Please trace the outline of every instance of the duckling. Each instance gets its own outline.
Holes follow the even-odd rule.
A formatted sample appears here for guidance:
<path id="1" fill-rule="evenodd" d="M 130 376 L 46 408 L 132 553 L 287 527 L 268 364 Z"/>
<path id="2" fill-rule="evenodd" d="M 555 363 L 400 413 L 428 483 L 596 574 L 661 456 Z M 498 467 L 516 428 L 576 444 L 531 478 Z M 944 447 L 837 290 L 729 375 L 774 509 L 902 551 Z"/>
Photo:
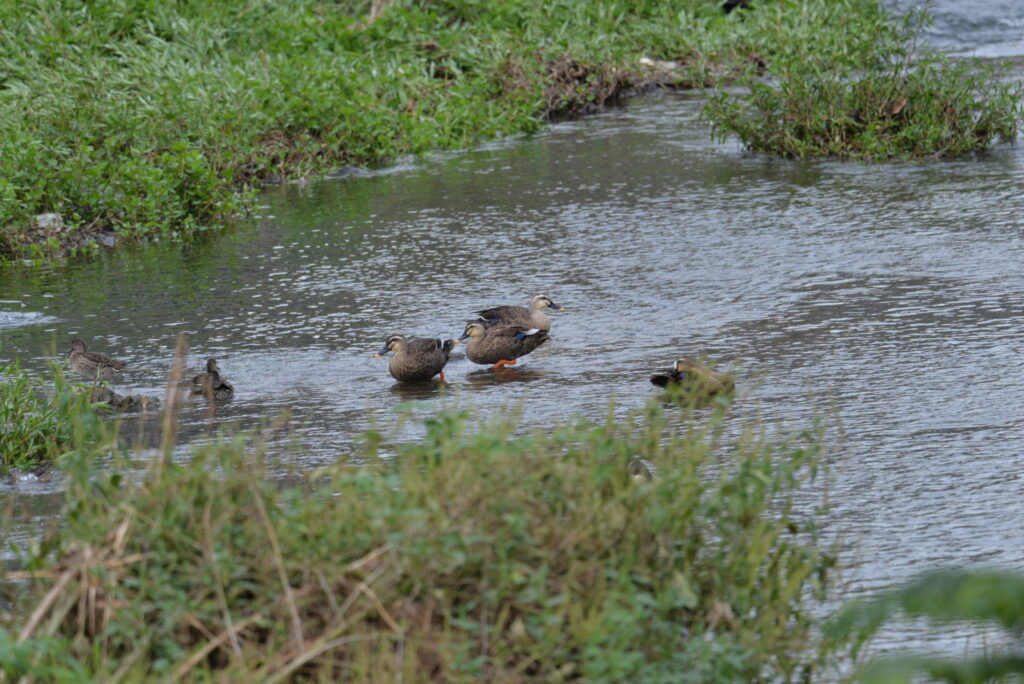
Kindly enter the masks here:
<path id="1" fill-rule="evenodd" d="M 550 332 L 551 322 L 543 310 L 548 307 L 563 312 L 565 307 L 560 307 L 551 300 L 547 295 L 539 294 L 531 299 L 527 307 L 508 305 L 498 306 L 476 312 L 487 326 L 500 325 L 506 325 L 521 326 L 527 329 L 535 328 L 546 332 Z"/>
<path id="2" fill-rule="evenodd" d="M 374 357 L 381 357 L 390 351 L 394 353 L 388 364 L 390 374 L 397 380 L 405 382 L 427 381 L 439 374 L 441 382 L 446 382 L 443 370 L 449 359 L 456 340 L 442 340 L 438 338 L 418 338 L 408 339 L 401 335 L 392 335 L 386 341 L 384 346 Z"/>
<path id="3" fill-rule="evenodd" d="M 105 354 L 87 350 L 86 344 L 81 338 L 75 337 L 70 342 L 69 364 L 71 368 L 83 377 L 94 381 L 101 380 L 110 380 L 115 377 L 127 366 L 126 362 L 112 358 Z"/>
<path id="4" fill-rule="evenodd" d="M 627 468 L 629 474 L 635 482 L 644 482 L 653 480 L 654 474 L 651 465 L 644 459 L 638 455 L 634 454 L 628 463 Z"/>
<path id="5" fill-rule="evenodd" d="M 464 332 L 455 342 L 471 339 L 466 348 L 466 356 L 476 364 L 492 364 L 491 371 L 507 365 L 515 365 L 517 359 L 528 354 L 549 339 L 547 332 L 539 329 L 512 325 L 488 325 L 482 321 L 470 321 L 466 326 Z"/>
<path id="6" fill-rule="evenodd" d="M 191 394 L 204 396 L 208 399 L 216 401 L 223 401 L 229 399 L 233 396 L 233 386 L 220 375 L 218 364 L 215 359 L 211 358 L 206 361 L 206 371 L 193 377 L 190 383 Z"/>
<path id="7" fill-rule="evenodd" d="M 658 372 L 650 377 L 651 383 L 660 387 L 667 387 L 684 386 L 701 390 L 709 394 L 716 394 L 722 392 L 728 393 L 733 391 L 734 383 L 731 377 L 724 373 L 712 370 L 693 357 L 680 357 L 675 363 L 673 369 Z"/>

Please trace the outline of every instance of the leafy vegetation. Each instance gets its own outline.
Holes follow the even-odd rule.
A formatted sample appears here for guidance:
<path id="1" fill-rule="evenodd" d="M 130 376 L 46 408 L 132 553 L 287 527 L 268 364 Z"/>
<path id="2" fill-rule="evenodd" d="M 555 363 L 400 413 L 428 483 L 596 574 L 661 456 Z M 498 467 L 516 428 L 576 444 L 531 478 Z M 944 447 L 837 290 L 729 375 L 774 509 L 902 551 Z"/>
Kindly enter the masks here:
<path id="1" fill-rule="evenodd" d="M 102 443 L 105 429 L 88 402 L 88 396 L 67 384 L 58 370 L 54 374 L 56 388 L 52 396 L 43 392 L 17 364 L 0 365 L 0 473 L 10 468 L 29 469 L 50 462 L 79 444 Z"/>
<path id="2" fill-rule="evenodd" d="M 888 619 L 898 613 L 917 618 L 927 618 L 939 622 L 965 621 L 998 623 L 1018 639 L 1024 630 L 1024 577 L 1005 573 L 987 572 L 940 571 L 924 575 L 908 585 L 870 600 L 858 602 L 846 608 L 831 626 L 831 633 L 838 638 L 851 639 L 855 655 L 871 635 Z M 862 670 L 859 680 L 872 684 L 910 684 L 921 673 L 925 673 L 932 679 L 958 684 L 978 684 L 982 682 L 1005 681 L 1012 675 L 1017 675 L 1016 682 L 1024 675 L 1024 650 L 1008 654 L 992 654 L 966 661 L 913 656 L 907 656 L 877 661 Z"/>
<path id="3" fill-rule="evenodd" d="M 845 45 L 843 54 L 803 50 L 776 59 L 771 65 L 769 81 L 751 70 L 738 83 L 743 88 L 720 92 L 711 98 L 706 113 L 720 136 L 735 135 L 751 150 L 798 158 L 817 157 L 876 160 L 898 157 L 947 156 L 985 149 L 997 141 L 1015 139 L 1021 117 L 1022 85 L 1001 79 L 998 70 L 970 61 L 955 61 L 919 47 L 915 42 L 928 15 L 921 13 L 908 15 L 902 24 L 879 20 L 875 27 Z"/>
<path id="4" fill-rule="evenodd" d="M 808 610 L 824 590 L 832 560 L 815 536 L 813 515 L 793 511 L 793 494 L 814 479 L 821 461 L 821 440 L 817 431 L 782 441 L 769 439 L 754 425 L 728 441 L 723 435 L 724 411 L 672 430 L 656 402 L 640 413 L 596 425 L 581 422 L 526 434 L 507 421 L 474 428 L 465 413 L 445 413 L 429 419 L 424 439 L 386 455 L 384 435 L 368 433 L 364 453 L 313 474 L 300 486 L 286 487 L 269 479 L 259 441 L 227 440 L 195 450 L 183 464 L 158 457 L 145 477 L 128 476 L 127 465 L 97 473 L 85 457 L 70 460 L 66 524 L 34 552 L 16 576 L 34 581 L 20 589 L 0 635 L 0 669 L 13 678 L 35 668 L 74 677 L 74 663 L 99 680 L 151 678 L 369 680 L 585 679 L 591 681 L 788 681 L 813 679 L 825 659 Z M 653 480 L 634 481 L 626 465 L 638 453 L 658 469 Z"/>
<path id="5" fill-rule="evenodd" d="M 299 0 L 154 3 L 144 0 L 43 1 L 0 4 L 0 222 L 0 258 L 43 258 L 72 249 L 93 252 L 98 239 L 174 239 L 218 226 L 245 209 L 254 187 L 265 181 L 322 173 L 347 165 L 376 164 L 402 154 L 473 145 L 484 138 L 535 130 L 549 117 L 587 111 L 653 79 L 677 87 L 711 85 L 746 64 L 768 67 L 782 78 L 805 63 L 841 77 L 833 61 L 885 61 L 892 53 L 872 51 L 871 39 L 891 21 L 872 0 L 763 0 L 754 9 L 725 14 L 715 0 L 554 0 L 543 3 L 514 0 L 499 3 L 399 0 L 311 3 Z M 1005 126 L 1000 118 L 973 127 L 973 140 L 993 139 Z M 670 77 L 652 75 L 642 57 L 677 65 Z M 731 131 L 754 127 L 734 115 Z M 36 222 L 42 214 L 59 214 L 61 221 Z M 970 117 L 953 101 L 958 123 Z M 917 107 L 909 98 L 906 117 Z M 918 72 L 925 88 L 929 72 Z"/>

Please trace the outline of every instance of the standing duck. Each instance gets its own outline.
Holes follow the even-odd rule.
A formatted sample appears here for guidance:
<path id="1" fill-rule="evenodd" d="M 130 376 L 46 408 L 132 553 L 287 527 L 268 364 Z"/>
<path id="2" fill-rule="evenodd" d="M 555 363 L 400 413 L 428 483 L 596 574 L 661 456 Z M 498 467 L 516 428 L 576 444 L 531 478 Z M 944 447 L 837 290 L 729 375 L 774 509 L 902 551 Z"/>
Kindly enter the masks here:
<path id="1" fill-rule="evenodd" d="M 544 313 L 544 309 L 549 308 L 564 312 L 564 307 L 560 307 L 551 300 L 547 295 L 539 294 L 532 298 L 526 307 L 510 305 L 503 305 L 476 312 L 487 326 L 502 325 L 522 326 L 527 329 L 535 328 L 548 333 L 551 327 L 550 318 Z"/>
<path id="2" fill-rule="evenodd" d="M 190 383 L 191 394 L 203 396 L 210 400 L 221 401 L 229 399 L 233 396 L 233 386 L 220 375 L 218 364 L 215 359 L 211 358 L 206 361 L 206 371 L 193 377 Z"/>
<path id="3" fill-rule="evenodd" d="M 76 337 L 70 341 L 69 366 L 82 377 L 95 381 L 100 380 L 110 380 L 115 377 L 127 366 L 126 362 L 112 358 L 105 354 L 86 350 L 88 345 L 80 338 Z"/>
<path id="4" fill-rule="evenodd" d="M 466 348 L 466 355 L 472 362 L 480 364 L 493 364 L 490 369 L 495 370 L 507 365 L 515 365 L 517 359 L 528 354 L 549 339 L 547 332 L 536 328 L 527 328 L 522 326 L 493 324 L 489 327 L 482 321 L 471 321 L 466 326 L 464 332 L 457 341 L 470 340 Z"/>
<path id="5" fill-rule="evenodd" d="M 724 373 L 712 370 L 693 357 L 680 357 L 675 363 L 672 369 L 658 372 L 650 377 L 651 383 L 660 387 L 683 387 L 700 391 L 709 395 L 732 392 L 734 388 L 734 382 L 730 376 Z"/>
<path id="6" fill-rule="evenodd" d="M 418 338 L 408 339 L 401 335 L 392 335 L 386 341 L 384 346 L 374 357 L 381 357 L 389 352 L 394 352 L 388 364 L 390 374 L 397 380 L 404 382 L 428 381 L 439 374 L 441 382 L 446 382 L 443 370 L 449 359 L 452 350 L 456 342 L 452 340 L 443 341 L 438 338 Z"/>

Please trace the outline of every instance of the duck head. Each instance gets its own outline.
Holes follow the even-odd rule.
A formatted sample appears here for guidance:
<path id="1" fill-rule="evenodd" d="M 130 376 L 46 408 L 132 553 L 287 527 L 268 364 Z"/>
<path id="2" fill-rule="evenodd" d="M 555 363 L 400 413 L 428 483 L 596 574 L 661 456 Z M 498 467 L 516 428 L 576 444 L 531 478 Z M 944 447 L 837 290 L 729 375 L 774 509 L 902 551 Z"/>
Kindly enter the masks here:
<path id="1" fill-rule="evenodd" d="M 534 311 L 542 310 L 545 308 L 550 308 L 555 309 L 558 311 L 564 311 L 564 308 L 554 303 L 552 299 L 546 295 L 542 294 L 538 294 L 531 299 L 529 304 L 529 308 Z"/>
<path id="2" fill-rule="evenodd" d="M 400 353 L 405 347 L 407 343 L 405 337 L 401 335 L 392 335 L 386 340 L 385 344 L 381 350 L 373 355 L 376 358 L 381 357 L 389 352 Z"/>
<path id="3" fill-rule="evenodd" d="M 482 322 L 476 321 L 469 321 L 466 326 L 463 333 L 455 342 L 460 342 L 469 338 L 473 338 L 482 336 L 486 333 L 486 328 Z"/>

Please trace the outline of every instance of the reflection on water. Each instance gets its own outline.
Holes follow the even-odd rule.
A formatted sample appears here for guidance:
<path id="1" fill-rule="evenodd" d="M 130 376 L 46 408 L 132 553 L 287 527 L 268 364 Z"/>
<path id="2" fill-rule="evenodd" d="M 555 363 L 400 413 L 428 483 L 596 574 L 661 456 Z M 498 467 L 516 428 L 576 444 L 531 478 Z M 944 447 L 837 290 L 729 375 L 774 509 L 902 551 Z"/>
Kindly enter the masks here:
<path id="1" fill-rule="evenodd" d="M 783 426 L 804 425 L 812 404 L 834 402 L 846 434 L 834 468 L 832 528 L 851 547 L 847 577 L 856 592 L 885 586 L 935 564 L 983 562 L 1024 569 L 1024 499 L 1021 495 L 1024 371 L 1019 361 L 1020 332 L 1024 327 L 1023 151 L 1010 146 L 956 161 L 867 166 L 826 162 L 796 163 L 742 153 L 734 144 L 709 144 L 696 99 L 665 97 L 464 154 L 442 155 L 373 174 L 270 189 L 258 219 L 201 244 L 152 246 L 46 270 L 0 273 L 0 359 L 17 358 L 38 373 L 74 334 L 130 363 L 116 390 L 162 396 L 177 333 L 188 335 L 191 371 L 213 356 L 236 389 L 234 401 L 211 408 L 201 401 L 186 403 L 179 421 L 179 444 L 197 444 L 225 425 L 260 426 L 285 413 L 290 417 L 270 437 L 271 444 L 296 444 L 295 465 L 312 468 L 350 450 L 369 426 L 393 427 L 409 409 L 425 414 L 435 407 L 470 405 L 483 414 L 516 406 L 529 425 L 549 425 L 574 414 L 603 418 L 611 396 L 622 410 L 639 406 L 655 392 L 647 377 L 681 355 L 706 355 L 735 370 L 766 422 Z M 494 373 L 469 362 L 459 350 L 446 369 L 447 384 L 398 385 L 373 353 L 389 334 L 454 337 L 474 311 L 497 303 L 523 303 L 542 291 L 569 309 L 553 317 L 552 340 L 513 368 Z M 128 417 L 123 431 L 135 442 L 159 444 L 159 422 Z M 24 489 L 25 502 L 51 500 L 58 483 Z M 914 641 L 912 629 L 893 638 Z"/>

